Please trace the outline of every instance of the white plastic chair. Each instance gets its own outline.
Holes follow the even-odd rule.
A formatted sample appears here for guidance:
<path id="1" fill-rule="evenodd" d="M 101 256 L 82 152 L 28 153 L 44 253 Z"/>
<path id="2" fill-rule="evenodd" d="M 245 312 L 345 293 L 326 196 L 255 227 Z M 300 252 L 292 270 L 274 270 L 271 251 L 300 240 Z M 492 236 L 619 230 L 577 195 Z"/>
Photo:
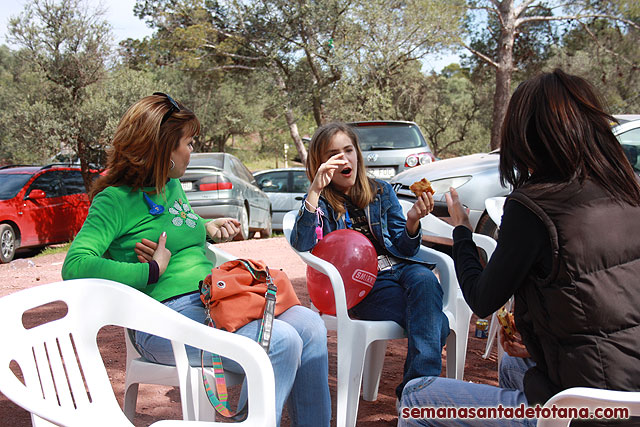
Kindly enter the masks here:
<path id="1" fill-rule="evenodd" d="M 499 227 L 501 223 L 505 201 L 506 201 L 506 197 L 502 196 L 497 197 L 490 197 L 485 200 L 485 207 L 489 216 L 495 224 Z"/>
<path id="2" fill-rule="evenodd" d="M 215 352 L 238 362 L 247 374 L 249 413 L 243 424 L 253 426 L 275 426 L 275 384 L 273 371 L 266 353 L 252 340 L 197 323 L 130 287 L 116 282 L 99 279 L 79 279 L 48 284 L 23 290 L 0 298 L 0 321 L 3 326 L 0 335 L 0 391 L 16 404 L 32 413 L 32 419 L 42 419 L 55 424 L 66 426 L 132 426 L 118 404 L 97 344 L 97 335 L 102 326 L 113 325 L 151 333 L 171 340 L 180 380 L 181 400 L 183 407 L 190 411 L 187 392 L 195 379 L 188 375 L 185 345 Z M 23 323 L 23 313 L 51 302 L 65 303 L 67 312 L 61 317 L 27 329 Z M 183 425 L 184 421 L 166 420 L 155 424 L 170 425 Z M 24 380 L 15 374 L 10 367 L 12 363 L 18 366 Z M 196 425 L 223 425 L 223 423 L 203 422 Z"/>
<path id="3" fill-rule="evenodd" d="M 430 235 L 434 236 L 452 238 L 454 226 L 444 221 L 432 214 L 429 214 L 421 219 L 421 226 L 423 235 Z M 476 233 L 472 233 L 472 238 L 477 247 L 481 249 L 485 252 L 487 260 L 490 259 L 498 243 L 492 237 Z M 405 200 L 399 200 L 405 215 L 413 204 Z M 458 299 L 465 300 L 458 285 L 457 296 Z M 490 344 L 487 344 L 487 349 L 483 358 L 487 358 L 487 352 L 490 351 Z M 494 327 L 499 322 L 493 321 L 489 324 Z M 488 335 L 488 340 L 491 336 L 491 329 Z M 494 337 L 498 332 L 493 332 Z M 456 285 L 458 284 L 456 279 Z M 495 317 L 495 312 L 493 316 Z"/>
<path id="4" fill-rule="evenodd" d="M 152 362 L 141 356 L 132 342 L 131 331 L 125 329 L 124 333 L 127 353 L 126 360 L 126 370 L 124 400 L 124 412 L 129 420 L 133 422 L 135 414 L 139 384 L 148 384 L 172 386 L 179 386 L 178 372 L 175 366 L 165 365 Z M 201 377 L 201 368 L 195 367 L 187 367 L 190 376 L 197 379 L 190 384 L 194 387 L 187 392 L 188 406 L 193 406 L 193 411 L 187 411 L 183 406 L 183 420 L 215 420 L 216 415 L 215 410 L 211 405 L 205 392 Z M 207 244 L 207 258 L 217 266 L 236 257 L 216 247 L 212 244 Z M 225 380 L 228 387 L 241 383 L 245 375 L 225 372 Z M 210 379 L 213 374 L 211 369 L 204 368 Z M 211 379 L 211 384 L 215 383 Z"/>
<path id="5" fill-rule="evenodd" d="M 345 291 L 342 277 L 334 265 L 308 252 L 300 252 L 291 248 L 310 266 L 329 277 L 333 288 L 337 316 L 323 315 L 327 329 L 337 330 L 337 427 L 353 427 L 356 423 L 361 384 L 363 392 L 363 399 L 370 401 L 377 399 L 377 392 L 386 350 L 387 340 L 405 338 L 405 330 L 393 321 L 368 321 L 351 319 L 347 311 Z M 462 379 L 464 370 L 468 329 L 471 311 L 464 301 L 457 298 L 457 282 L 452 259 L 447 255 L 422 246 L 418 255 L 424 261 L 436 264 L 440 275 L 440 282 L 444 292 L 443 301 L 443 311 L 448 318 L 451 332 L 447 340 L 447 363 L 446 372 L 448 377 Z M 284 216 L 283 225 L 285 237 L 289 243 L 297 211 L 290 211 Z"/>
<path id="6" fill-rule="evenodd" d="M 631 392 L 579 387 L 568 389 L 556 394 L 545 403 L 544 408 L 550 408 L 553 406 L 571 408 L 588 408 L 592 411 L 598 408 L 602 409 L 607 408 L 629 408 L 629 416 L 640 416 L 640 392 Z M 537 423 L 537 427 L 568 427 L 572 419 L 538 419 Z"/>

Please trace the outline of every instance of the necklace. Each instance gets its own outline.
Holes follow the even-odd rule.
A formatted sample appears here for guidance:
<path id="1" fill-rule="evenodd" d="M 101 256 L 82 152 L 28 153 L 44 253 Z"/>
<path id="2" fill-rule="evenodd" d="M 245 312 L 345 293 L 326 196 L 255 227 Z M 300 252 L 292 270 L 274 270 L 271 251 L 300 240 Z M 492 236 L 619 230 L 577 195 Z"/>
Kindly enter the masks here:
<path id="1" fill-rule="evenodd" d="M 164 211 L 164 207 L 155 203 L 151 199 L 147 194 L 147 193 L 143 192 L 143 196 L 145 201 L 149 207 L 149 213 L 152 215 L 159 215 L 163 213 Z"/>

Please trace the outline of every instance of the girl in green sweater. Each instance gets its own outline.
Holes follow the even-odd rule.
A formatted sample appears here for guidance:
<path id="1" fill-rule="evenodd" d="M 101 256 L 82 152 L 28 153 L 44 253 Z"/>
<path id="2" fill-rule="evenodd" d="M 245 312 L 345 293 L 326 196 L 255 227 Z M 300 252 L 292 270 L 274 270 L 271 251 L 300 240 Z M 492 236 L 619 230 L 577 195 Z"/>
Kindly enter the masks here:
<path id="1" fill-rule="evenodd" d="M 195 114 L 166 94 L 156 93 L 142 99 L 130 107 L 120 121 L 109 150 L 106 173 L 97 180 L 91 190 L 92 203 L 86 221 L 69 249 L 62 271 L 64 280 L 90 277 L 114 280 L 133 287 L 194 320 L 204 323 L 205 309 L 199 297 L 198 282 L 211 272 L 212 264 L 205 255 L 206 233 L 216 242 L 229 240 L 239 232 L 239 222 L 231 218 L 205 221 L 193 212 L 178 179 L 185 173 L 193 147 L 193 138 L 199 134 L 200 124 Z M 288 401 L 293 425 L 328 426 L 331 414 L 328 381 L 328 361 L 324 323 L 317 314 L 302 306 L 295 306 L 275 318 L 269 353 L 276 380 L 277 419 L 279 424 L 284 403 Z M 175 364 L 170 342 L 161 338 L 137 332 L 134 342 L 144 357 L 156 363 Z M 256 340 L 260 321 L 253 321 L 234 332 Z M 200 366 L 199 350 L 189 348 L 188 353 L 191 365 Z M 236 362 L 224 360 L 226 370 L 242 372 Z"/>

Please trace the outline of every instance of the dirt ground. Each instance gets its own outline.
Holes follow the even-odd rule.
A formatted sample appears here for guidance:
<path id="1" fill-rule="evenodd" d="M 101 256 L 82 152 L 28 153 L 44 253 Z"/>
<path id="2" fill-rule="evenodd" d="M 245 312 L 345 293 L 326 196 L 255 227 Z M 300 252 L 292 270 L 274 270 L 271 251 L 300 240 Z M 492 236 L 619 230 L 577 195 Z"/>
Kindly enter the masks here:
<path id="1" fill-rule="evenodd" d="M 377 401 L 371 402 L 360 400 L 357 425 L 363 427 L 395 426 L 397 422 L 394 389 L 401 379 L 407 340 L 394 340 L 389 342 Z M 219 246 L 235 256 L 262 259 L 273 268 L 281 268 L 289 275 L 302 303 L 308 306 L 309 302 L 305 279 L 306 266 L 291 250 L 283 237 L 267 239 L 225 243 Z M 0 264 L 0 297 L 26 288 L 61 280 L 60 271 L 65 253 L 30 258 L 20 258 L 9 264 Z M 172 387 L 149 385 L 140 385 L 135 422 L 135 426 L 146 426 L 160 419 L 181 419 L 181 413 L 178 390 Z M 108 327 L 100 332 L 98 342 L 118 401 L 122 404 L 125 373 L 125 349 L 122 328 Z M 497 362 L 495 345 L 491 357 L 487 359 L 481 358 L 487 340 L 474 337 L 476 316 L 471 319 L 464 379 L 471 382 L 497 385 Z M 27 412 L 10 401 L 0 392 L 0 426 L 25 427 L 32 425 Z M 336 331 L 329 331 L 329 382 L 333 404 L 333 413 L 335 418 L 336 376 Z M 36 314 L 43 319 L 50 318 L 54 314 L 44 311 Z M 285 415 L 282 426 L 291 425 Z M 446 348 L 443 354 L 443 367 L 446 360 Z"/>

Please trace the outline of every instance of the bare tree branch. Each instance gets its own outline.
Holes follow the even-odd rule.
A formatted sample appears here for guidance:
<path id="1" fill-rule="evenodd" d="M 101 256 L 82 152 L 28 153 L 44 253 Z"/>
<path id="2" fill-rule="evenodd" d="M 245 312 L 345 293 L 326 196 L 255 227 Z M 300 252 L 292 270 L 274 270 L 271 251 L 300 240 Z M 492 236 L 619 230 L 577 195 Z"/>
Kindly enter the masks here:
<path id="1" fill-rule="evenodd" d="M 477 56 L 484 61 L 490 65 L 496 68 L 498 68 L 498 63 L 497 63 L 493 60 L 487 56 L 475 49 L 465 43 L 462 43 L 462 46 L 468 50 L 473 54 Z"/>
<path id="2" fill-rule="evenodd" d="M 607 14 L 603 14 L 592 13 L 588 14 L 565 15 L 557 16 L 534 16 L 517 19 L 517 26 L 530 22 L 552 21 L 567 20 L 575 20 L 579 21 L 580 19 L 589 18 L 598 18 L 609 19 L 617 21 L 622 22 L 636 29 L 640 30 L 640 26 L 634 22 L 627 19 Z"/>

